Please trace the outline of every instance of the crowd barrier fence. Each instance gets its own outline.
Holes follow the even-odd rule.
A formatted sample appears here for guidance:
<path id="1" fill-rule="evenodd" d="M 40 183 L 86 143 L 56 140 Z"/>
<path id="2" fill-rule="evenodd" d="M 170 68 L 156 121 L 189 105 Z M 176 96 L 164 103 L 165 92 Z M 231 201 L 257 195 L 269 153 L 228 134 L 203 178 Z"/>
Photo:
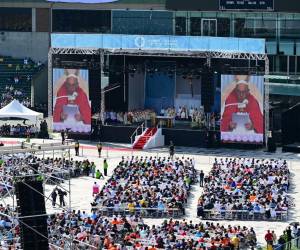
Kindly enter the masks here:
<path id="1" fill-rule="evenodd" d="M 291 240 L 292 241 L 287 242 L 284 244 L 278 244 L 274 245 L 272 249 L 275 250 L 293 250 L 300 249 L 300 237 L 298 237 Z"/>
<path id="2" fill-rule="evenodd" d="M 273 221 L 286 221 L 288 218 L 288 211 L 276 211 L 276 217 L 270 217 L 265 215 L 267 214 L 263 213 L 250 212 L 247 210 L 232 210 L 222 211 L 220 212 L 213 209 L 209 210 L 204 208 L 203 212 L 203 216 L 199 216 L 199 212 L 197 217 L 202 217 L 202 219 L 215 220 L 255 220 L 262 221 L 260 220 Z"/>
<path id="3" fill-rule="evenodd" d="M 158 208 L 144 208 L 124 209 L 122 208 L 116 209 L 113 207 L 108 207 L 100 206 L 102 207 L 97 206 L 93 206 L 91 210 L 96 210 L 101 215 L 110 217 L 114 215 L 124 215 L 122 216 L 131 215 L 138 215 L 145 218 L 178 218 L 184 215 L 184 211 L 177 208 L 160 209 Z"/>

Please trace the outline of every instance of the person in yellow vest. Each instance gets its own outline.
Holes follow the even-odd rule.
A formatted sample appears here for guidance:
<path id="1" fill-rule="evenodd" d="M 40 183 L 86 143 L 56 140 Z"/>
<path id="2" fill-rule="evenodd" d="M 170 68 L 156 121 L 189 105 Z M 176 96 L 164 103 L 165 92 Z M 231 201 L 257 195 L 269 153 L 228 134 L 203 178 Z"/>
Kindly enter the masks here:
<path id="1" fill-rule="evenodd" d="M 238 249 L 239 249 L 240 241 L 240 240 L 236 235 L 231 238 L 231 243 L 234 247 L 235 250 Z"/>
<path id="2" fill-rule="evenodd" d="M 36 178 L 37 181 L 43 181 L 43 179 L 44 179 L 42 175 L 38 175 Z"/>
<path id="3" fill-rule="evenodd" d="M 101 157 L 102 145 L 100 141 L 98 144 L 97 142 L 97 149 L 99 157 L 100 159 Z"/>
<path id="4" fill-rule="evenodd" d="M 135 211 L 135 206 L 133 202 L 129 202 L 131 203 L 128 203 L 128 208 L 130 213 L 134 213 Z"/>
<path id="5" fill-rule="evenodd" d="M 78 156 L 79 156 L 79 148 L 80 146 L 78 140 L 76 140 L 75 145 L 75 155 Z"/>
<path id="6" fill-rule="evenodd" d="M 103 164 L 104 176 L 107 176 L 108 164 L 106 159 L 104 159 Z"/>

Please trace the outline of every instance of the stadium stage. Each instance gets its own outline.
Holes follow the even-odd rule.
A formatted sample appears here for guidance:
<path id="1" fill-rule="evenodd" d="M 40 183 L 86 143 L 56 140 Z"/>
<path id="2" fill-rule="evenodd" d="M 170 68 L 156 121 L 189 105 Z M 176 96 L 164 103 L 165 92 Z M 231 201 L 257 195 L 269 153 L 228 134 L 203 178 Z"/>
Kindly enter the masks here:
<path id="1" fill-rule="evenodd" d="M 225 98 L 232 94 L 239 83 L 250 86 L 249 90 L 252 94 L 251 107 L 256 106 L 255 111 L 259 115 L 255 117 L 257 125 L 251 123 L 245 134 L 234 134 L 228 124 L 222 142 L 229 142 L 261 145 L 268 140 L 264 136 L 269 128 L 268 118 L 269 114 L 268 98 L 270 93 L 263 81 L 263 76 L 268 70 L 268 60 L 265 54 L 264 41 L 257 39 L 241 39 L 192 37 L 185 41 L 180 37 L 173 36 L 168 38 L 161 36 L 97 35 L 99 39 L 93 39 L 87 35 L 74 34 L 74 39 L 66 39 L 65 34 L 53 34 L 51 38 L 51 47 L 49 53 L 49 86 L 48 113 L 53 115 L 54 130 L 71 128 L 73 138 L 122 143 L 132 143 L 132 138 L 140 134 L 134 134 L 140 124 L 144 122 L 144 127 L 153 128 L 161 128 L 165 138 L 164 142 L 167 146 L 171 140 L 178 146 L 213 147 L 221 145 L 220 120 L 221 115 L 225 108 Z M 92 119 L 83 111 L 80 118 L 85 125 L 75 126 L 70 122 L 68 127 L 62 118 L 62 107 L 69 106 L 65 111 L 75 115 L 84 103 L 77 103 L 77 107 L 62 104 L 66 96 L 73 105 L 79 93 L 81 99 L 89 100 L 92 114 L 98 114 L 98 120 L 90 125 L 86 121 Z M 74 95 L 68 96 L 60 91 L 62 80 L 71 77 L 81 79 L 81 90 Z M 244 103 L 233 102 L 229 105 L 243 105 L 233 112 L 243 112 L 249 101 L 244 99 Z M 248 117 L 237 117 L 244 132 Z M 60 110 L 56 103 L 61 103 Z M 163 119 L 163 123 L 156 119 Z M 82 134 L 73 134 L 78 132 Z"/>

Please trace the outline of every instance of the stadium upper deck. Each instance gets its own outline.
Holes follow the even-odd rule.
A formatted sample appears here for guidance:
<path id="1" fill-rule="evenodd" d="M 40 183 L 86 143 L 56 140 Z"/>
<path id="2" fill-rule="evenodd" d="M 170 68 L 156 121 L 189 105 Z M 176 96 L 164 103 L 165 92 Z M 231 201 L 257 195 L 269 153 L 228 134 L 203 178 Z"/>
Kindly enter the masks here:
<path id="1" fill-rule="evenodd" d="M 90 4 L 70 3 L 57 3 L 49 2 L 46 0 L 0 0 L 0 7 L 39 7 L 50 8 L 54 7 L 53 4 L 56 7 L 73 7 L 97 9 L 100 8 L 117 8 L 115 9 L 121 8 L 121 9 L 129 7 L 137 8 L 141 7 L 142 8 L 151 9 L 149 8 L 158 9 L 164 9 L 166 4 L 166 0 L 120 0 L 116 2 L 112 3 L 100 4 L 94 4 L 88 5 Z"/>

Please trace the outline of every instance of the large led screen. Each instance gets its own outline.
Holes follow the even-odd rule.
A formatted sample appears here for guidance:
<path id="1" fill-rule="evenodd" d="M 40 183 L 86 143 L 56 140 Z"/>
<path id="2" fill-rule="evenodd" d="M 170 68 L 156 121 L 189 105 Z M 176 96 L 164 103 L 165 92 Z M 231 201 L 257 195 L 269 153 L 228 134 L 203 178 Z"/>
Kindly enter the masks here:
<path id="1" fill-rule="evenodd" d="M 259 144 L 263 143 L 264 127 L 263 105 L 264 81 L 264 76 L 248 75 L 222 75 L 221 78 L 221 140 L 224 142 L 251 143 Z"/>
<path id="2" fill-rule="evenodd" d="M 89 97 L 89 93 L 88 70 L 82 69 L 64 69 L 54 68 L 53 71 L 53 130 L 56 131 L 68 130 L 72 132 L 87 133 L 91 132 L 91 107 Z"/>

